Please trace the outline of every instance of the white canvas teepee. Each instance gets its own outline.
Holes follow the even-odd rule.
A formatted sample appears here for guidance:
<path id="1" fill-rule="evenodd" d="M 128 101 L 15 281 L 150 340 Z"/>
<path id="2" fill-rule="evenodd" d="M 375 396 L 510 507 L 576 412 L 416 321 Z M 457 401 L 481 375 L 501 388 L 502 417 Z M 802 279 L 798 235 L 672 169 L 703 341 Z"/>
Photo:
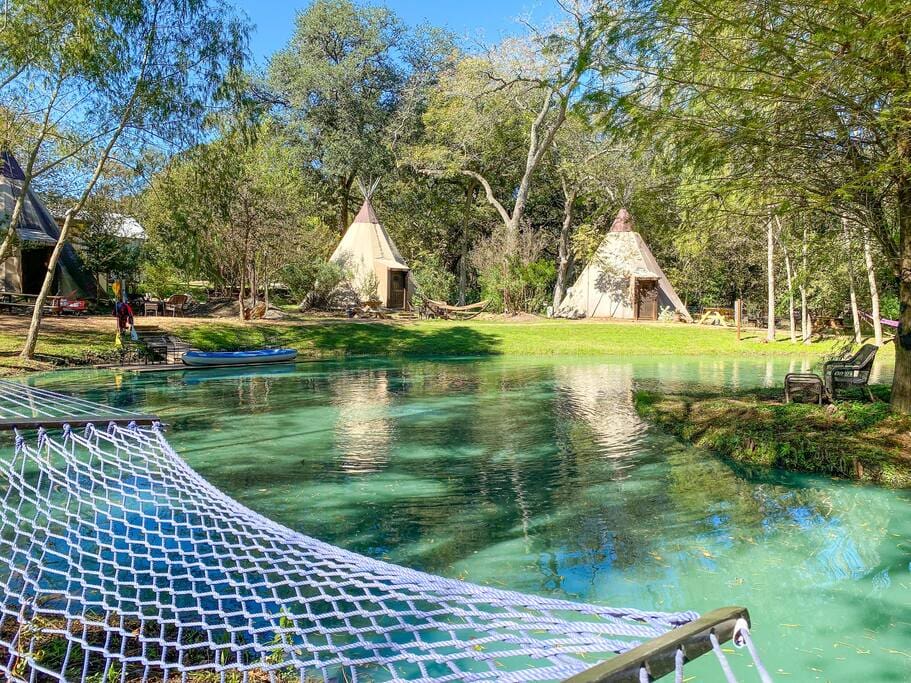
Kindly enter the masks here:
<path id="1" fill-rule="evenodd" d="M 408 309 L 414 287 L 409 267 L 398 250 L 392 239 L 380 223 L 370 201 L 368 192 L 364 203 L 330 258 L 331 262 L 339 264 L 349 272 L 349 284 L 353 292 L 363 301 L 375 296 L 385 308 Z"/>
<path id="2" fill-rule="evenodd" d="M 658 264 L 647 244 L 633 228 L 632 218 L 626 209 L 621 209 L 592 260 L 584 269 L 566 295 L 557 312 L 557 316 L 574 318 L 585 317 L 612 318 L 638 320 L 655 320 L 665 311 L 675 313 L 688 322 L 692 322 L 692 318 Z"/>

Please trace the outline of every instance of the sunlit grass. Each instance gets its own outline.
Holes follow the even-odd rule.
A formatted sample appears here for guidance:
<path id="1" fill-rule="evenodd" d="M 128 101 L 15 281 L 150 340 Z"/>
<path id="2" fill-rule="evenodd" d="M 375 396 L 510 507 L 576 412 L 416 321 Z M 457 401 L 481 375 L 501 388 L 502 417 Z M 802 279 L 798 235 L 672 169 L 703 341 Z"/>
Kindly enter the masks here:
<path id="1" fill-rule="evenodd" d="M 204 350 L 225 350 L 280 346 L 294 347 L 304 356 L 317 357 L 355 355 L 508 355 L 531 356 L 565 355 L 576 356 L 611 355 L 795 354 L 827 355 L 846 342 L 843 338 L 828 338 L 809 345 L 793 344 L 783 336 L 773 344 L 765 343 L 756 331 L 745 332 L 738 343 L 734 330 L 690 325 L 581 322 L 560 320 L 524 323 L 483 320 L 466 322 L 426 321 L 403 323 L 375 322 L 339 322 L 264 324 L 203 323 L 189 328 L 185 334 L 192 344 Z"/>
<path id="2" fill-rule="evenodd" d="M 350 356 L 466 356 L 497 355 L 525 356 L 670 355 L 690 356 L 711 355 L 771 355 L 798 354 L 818 356 L 829 355 L 848 343 L 845 338 L 828 337 L 808 345 L 794 344 L 783 335 L 774 343 L 764 343 L 764 331 L 745 330 L 739 342 L 733 329 L 679 324 L 644 324 L 590 321 L 485 319 L 465 322 L 435 321 L 353 321 L 295 316 L 282 321 L 242 322 L 230 319 L 137 318 L 137 328 L 156 328 L 183 338 L 201 350 L 234 350 L 281 346 L 295 348 L 302 358 L 336 358 Z M 0 317 L 0 373 L 57 366 L 117 363 L 121 354 L 114 344 L 114 320 L 107 317 L 47 318 L 38 342 L 38 364 L 23 364 L 18 358 L 28 324 L 26 317 Z"/>
<path id="3" fill-rule="evenodd" d="M 662 428 L 693 444 L 706 448 L 744 464 L 820 473 L 884 484 L 895 487 L 911 487 L 911 417 L 890 413 L 888 387 L 873 387 L 878 402 L 844 401 L 823 407 L 814 404 L 782 403 L 782 389 L 764 389 L 732 395 L 717 393 L 686 395 L 660 395 L 648 392 L 637 392 L 636 407 L 642 415 Z"/>

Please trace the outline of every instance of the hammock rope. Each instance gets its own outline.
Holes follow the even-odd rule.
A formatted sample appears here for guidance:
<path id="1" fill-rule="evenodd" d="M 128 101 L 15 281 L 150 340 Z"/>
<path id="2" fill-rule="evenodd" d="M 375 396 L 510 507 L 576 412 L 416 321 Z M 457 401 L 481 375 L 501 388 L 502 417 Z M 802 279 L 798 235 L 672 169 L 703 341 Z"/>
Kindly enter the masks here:
<path id="1" fill-rule="evenodd" d="M 159 425 L 113 424 L 16 433 L 15 447 L 0 450 L 0 669 L 10 681 L 78 681 L 100 674 L 103 681 L 371 681 L 555 681 L 582 674 L 595 665 L 698 620 L 694 612 L 669 613 L 589 605 L 507 591 L 435 576 L 352 553 L 288 529 L 244 507 L 203 480 L 173 451 Z M 0 403 L 12 413 L 39 399 L 57 401 L 57 396 L 2 385 Z M 684 648 L 670 651 L 677 679 L 681 680 Z M 77 400 L 53 405 L 98 410 Z M 748 651 L 758 661 L 747 630 Z"/>

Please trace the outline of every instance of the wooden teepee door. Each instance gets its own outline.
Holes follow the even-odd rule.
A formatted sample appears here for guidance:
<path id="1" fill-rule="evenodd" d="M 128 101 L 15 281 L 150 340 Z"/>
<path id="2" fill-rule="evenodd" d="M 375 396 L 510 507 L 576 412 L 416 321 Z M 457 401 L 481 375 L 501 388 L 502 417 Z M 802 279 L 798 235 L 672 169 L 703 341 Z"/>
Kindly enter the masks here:
<path id="1" fill-rule="evenodd" d="M 386 307 L 394 309 L 403 309 L 405 306 L 405 296 L 407 284 L 407 271 L 389 271 L 388 303 Z"/>
<path id="2" fill-rule="evenodd" d="M 637 280 L 636 287 L 637 294 L 636 299 L 636 320 L 658 320 L 658 280 Z"/>

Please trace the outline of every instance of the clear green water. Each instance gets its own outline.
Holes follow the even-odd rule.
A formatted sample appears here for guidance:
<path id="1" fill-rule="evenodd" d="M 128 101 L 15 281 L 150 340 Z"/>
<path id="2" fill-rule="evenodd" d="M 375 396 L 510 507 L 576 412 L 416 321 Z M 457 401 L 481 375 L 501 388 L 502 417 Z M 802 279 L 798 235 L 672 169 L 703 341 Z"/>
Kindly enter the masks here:
<path id="1" fill-rule="evenodd" d="M 911 681 L 911 495 L 821 478 L 741 469 L 652 430 L 636 416 L 632 403 L 634 389 L 775 385 L 787 371 L 807 368 L 802 360 L 647 359 L 577 360 L 560 359 L 412 361 L 372 361 L 299 365 L 280 368 L 114 376 L 108 373 L 62 372 L 36 378 L 34 382 L 115 404 L 156 412 L 167 419 L 172 443 L 197 471 L 248 506 L 293 528 L 350 549 L 441 574 L 539 594 L 643 608 L 707 610 L 730 603 L 749 606 L 766 664 L 784 680 Z M 699 680 L 718 680 L 718 669 L 704 665 L 693 669 Z"/>

